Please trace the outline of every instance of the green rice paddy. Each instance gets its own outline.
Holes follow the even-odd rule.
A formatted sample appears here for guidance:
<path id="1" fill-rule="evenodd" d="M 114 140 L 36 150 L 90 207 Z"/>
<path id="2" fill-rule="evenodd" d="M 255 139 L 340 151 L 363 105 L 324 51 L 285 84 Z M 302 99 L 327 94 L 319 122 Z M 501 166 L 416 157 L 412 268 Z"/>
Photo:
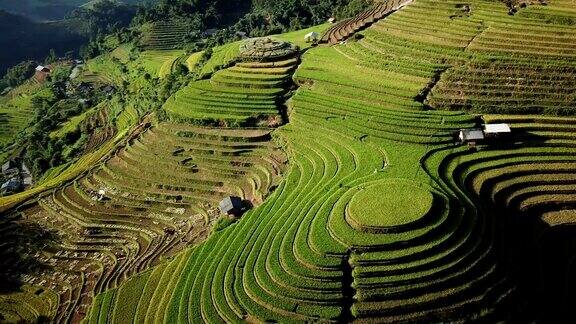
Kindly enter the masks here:
<path id="1" fill-rule="evenodd" d="M 430 192 L 415 185 L 410 183 L 390 181 L 368 186 L 356 193 L 350 201 L 348 208 L 348 216 L 361 226 L 381 228 L 394 226 L 405 225 L 420 219 L 428 213 L 432 207 L 433 197 Z"/>
<path id="2" fill-rule="evenodd" d="M 475 0 L 466 5 L 454 1 L 416 0 L 340 44 L 313 46 L 293 57 L 251 62 L 237 61 L 240 42 L 216 47 L 211 59 L 202 67 L 203 80 L 193 81 L 171 96 L 162 106 L 168 120 L 155 120 L 112 153 L 85 160 L 89 170 L 70 177 L 11 215 L 2 228 L 8 236 L 20 217 L 62 231 L 65 241 L 45 257 L 56 265 L 54 272 L 38 276 L 32 284 L 56 291 L 60 299 L 56 313 L 40 305 L 35 308 L 61 322 L 74 321 L 79 310 L 85 323 L 143 322 L 186 323 L 259 322 L 505 322 L 535 316 L 525 300 L 526 286 L 507 261 L 517 244 L 515 236 L 528 221 L 544 219 L 550 228 L 571 222 L 576 202 L 576 139 L 573 115 L 572 86 L 575 80 L 576 28 L 558 17 L 576 18 L 573 2 L 566 0 L 551 1 L 547 6 L 531 5 L 510 16 L 507 7 L 498 1 Z M 454 141 L 458 129 L 477 127 L 484 123 L 509 123 L 513 134 L 469 148 Z M 218 218 L 217 201 L 232 194 L 253 202 L 255 206 L 228 227 L 211 230 Z M 559 304 L 572 300 L 572 292 L 560 295 L 544 290 L 538 302 Z M 555 285 L 562 286 L 567 273 L 543 262 Z M 109 201 L 93 201 L 91 194 L 105 188 Z M 303 32 L 276 37 L 280 39 L 303 39 Z M 77 259 L 72 277 L 64 266 Z"/>

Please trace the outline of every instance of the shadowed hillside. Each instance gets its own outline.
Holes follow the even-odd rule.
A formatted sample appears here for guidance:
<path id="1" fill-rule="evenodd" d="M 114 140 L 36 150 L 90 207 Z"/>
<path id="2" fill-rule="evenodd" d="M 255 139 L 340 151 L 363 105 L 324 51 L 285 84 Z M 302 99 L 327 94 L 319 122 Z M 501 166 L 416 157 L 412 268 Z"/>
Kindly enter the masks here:
<path id="1" fill-rule="evenodd" d="M 16 1 L 7 0 L 3 1 L 0 1 L 0 9 L 10 13 L 20 15 L 39 22 L 48 21 L 62 20 L 75 9 L 81 6 L 90 5 L 99 0 L 22 0 Z M 149 2 L 153 2 L 157 0 L 123 0 L 118 2 L 129 4 L 133 4 Z"/>
<path id="2" fill-rule="evenodd" d="M 5 49 L 10 49 L 9 51 L 5 50 L 0 51 L 0 75 L 4 74 L 7 68 L 17 63 L 26 59 L 40 59 L 45 58 L 51 48 L 57 49 L 57 52 L 63 54 L 69 51 L 77 51 L 78 47 L 87 39 L 83 36 L 78 34 L 71 28 L 62 23 L 37 23 L 23 17 L 19 16 L 0 10 L 0 39 L 0 48 Z"/>

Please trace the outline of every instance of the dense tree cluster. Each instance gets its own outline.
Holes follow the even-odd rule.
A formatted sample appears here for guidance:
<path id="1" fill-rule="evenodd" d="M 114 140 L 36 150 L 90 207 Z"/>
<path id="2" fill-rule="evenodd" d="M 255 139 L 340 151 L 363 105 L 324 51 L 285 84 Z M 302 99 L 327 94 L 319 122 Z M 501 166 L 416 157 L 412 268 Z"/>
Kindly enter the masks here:
<path id="1" fill-rule="evenodd" d="M 67 20 L 80 22 L 78 32 L 92 40 L 80 49 L 81 56 L 88 59 L 114 49 L 119 44 L 133 42 L 137 44 L 143 25 L 160 21 L 171 21 L 187 25 L 190 30 L 183 41 L 182 47 L 190 51 L 204 50 L 203 62 L 210 57 L 211 47 L 239 38 L 239 35 L 261 36 L 299 29 L 326 22 L 329 17 L 341 18 L 354 15 L 370 6 L 372 2 L 365 0 L 282 0 L 274 1 L 256 0 L 252 1 L 232 0 L 161 0 L 153 6 L 132 7 L 118 4 L 108 0 L 95 3 L 93 7 L 76 9 Z M 35 114 L 31 127 L 20 135 L 19 142 L 24 149 L 22 156 L 36 176 L 40 176 L 47 170 L 70 160 L 75 154 L 63 154 L 64 150 L 71 153 L 81 139 L 81 134 L 74 132 L 65 138 L 53 139 L 48 136 L 61 122 L 84 111 L 86 107 L 78 103 L 78 98 L 73 99 L 66 94 L 65 85 L 69 71 L 55 70 L 45 86 L 49 94 L 36 95 L 32 101 Z M 133 96 L 118 94 L 110 102 L 111 118 L 115 118 L 122 109 L 114 109 L 129 104 L 141 112 L 155 110 L 173 93 L 198 76 L 194 71 L 188 71 L 184 65 L 178 65 L 174 72 L 161 81 L 142 70 L 140 76 L 143 80 L 141 91 Z M 0 86 L 15 86 L 20 84 L 34 73 L 35 62 L 27 61 L 13 67 L 0 82 Z M 51 51 L 47 61 L 57 60 L 57 51 Z M 101 102 L 104 98 L 90 98 L 93 103 Z M 216 32 L 206 33 L 212 27 Z M 137 46 L 132 51 L 141 51 Z M 123 83 L 119 88 L 127 88 Z"/>
<path id="2" fill-rule="evenodd" d="M 296 30 L 323 23 L 330 17 L 341 18 L 352 16 L 370 7 L 374 2 L 367 0 L 282 0 L 275 1 L 255 0 L 248 2 L 239 0 L 227 1 L 185 0 L 161 0 L 156 6 L 148 7 L 140 7 L 132 23 L 135 26 L 154 21 L 179 21 L 189 26 L 191 31 L 189 36 L 186 40 L 186 46 L 195 50 L 227 42 L 239 37 L 239 33 L 255 37 Z M 215 33 L 208 36 L 200 32 L 212 28 L 217 29 Z"/>
<path id="3" fill-rule="evenodd" d="M 63 56 L 68 52 L 76 54 L 81 46 L 95 55 L 100 52 L 94 50 L 99 48 L 89 41 L 104 38 L 105 35 L 118 32 L 129 25 L 136 12 L 136 6 L 122 4 L 118 1 L 106 0 L 94 1 L 92 6 L 81 7 L 73 11 L 63 20 L 55 22 L 33 22 L 19 16 L 0 11 L 0 48 L 11 48 L 11 51 L 0 51 L 0 78 L 8 67 L 24 59 L 33 59 L 40 60 L 47 56 L 50 49 L 54 50 L 56 56 Z M 0 90 L 3 84 L 0 80 Z"/>
<path id="4" fill-rule="evenodd" d="M 51 138 L 50 133 L 59 127 L 62 122 L 85 111 L 90 106 L 81 102 L 78 98 L 87 98 L 87 102 L 98 102 L 103 100 L 94 93 L 71 94 L 67 92 L 67 81 L 71 66 L 61 65 L 55 67 L 50 77 L 40 90 L 31 99 L 31 103 L 34 114 L 28 128 L 17 136 L 17 147 L 21 150 L 20 155 L 29 167 L 35 177 L 39 177 L 48 169 L 62 164 L 74 157 L 71 151 L 64 153 L 67 146 L 71 146 L 78 141 L 79 134 L 70 133 L 68 137 L 62 138 Z"/>
<path id="5" fill-rule="evenodd" d="M 207 28 L 215 27 L 232 23 L 241 16 L 250 11 L 251 5 L 249 1 L 235 0 L 230 0 L 226 1 L 222 0 L 159 0 L 158 5 L 151 7 L 140 7 L 134 19 L 133 24 L 139 24 L 149 21 L 167 20 L 177 18 L 189 18 L 196 19 L 196 17 L 200 17 Z"/>
<path id="6" fill-rule="evenodd" d="M 81 7 L 73 11 L 66 19 L 77 22 L 79 28 L 78 32 L 89 37 L 93 38 L 99 35 L 107 34 L 118 30 L 129 25 L 133 18 L 136 12 L 136 7 L 134 6 L 125 5 L 116 1 L 108 0 L 103 0 L 96 2 L 89 8 Z"/>
<path id="7" fill-rule="evenodd" d="M 4 87 L 13 87 L 17 86 L 21 84 L 33 75 L 35 70 L 36 64 L 34 61 L 25 61 L 16 65 L 9 69 L 3 78 L 0 82 L 0 93 Z"/>
<path id="8" fill-rule="evenodd" d="M 182 47 L 193 51 L 202 49 L 238 38 L 238 32 L 255 37 L 299 29 L 325 22 L 330 17 L 341 18 L 351 16 L 369 7 L 373 1 L 365 0 L 280 0 L 276 1 L 256 0 L 251 1 L 233 0 L 159 0 L 156 5 L 146 6 L 127 5 L 111 0 L 95 1 L 92 6 L 81 7 L 75 10 L 64 20 L 56 24 L 37 26 L 44 33 L 49 33 L 50 37 L 41 37 L 35 32 L 30 31 L 30 38 L 36 42 L 40 39 L 48 41 L 63 38 L 63 40 L 46 48 L 35 46 L 37 53 L 26 55 L 39 59 L 45 56 L 50 48 L 55 49 L 56 55 L 62 56 L 73 47 L 80 48 L 80 55 L 85 58 L 91 58 L 110 50 L 106 41 L 107 36 L 114 35 L 121 43 L 131 41 L 137 37 L 139 29 L 143 24 L 158 21 L 176 21 L 189 27 L 190 31 L 183 41 Z M 204 32 L 212 28 L 217 30 L 215 34 L 208 35 Z M 0 81 L 0 89 L 7 86 L 6 82 Z M 0 43 L 5 36 L 0 35 Z M 33 23 L 21 22 L 25 25 Z"/>
<path id="9" fill-rule="evenodd" d="M 255 16 L 263 19 L 257 28 L 266 29 L 266 25 L 275 32 L 285 32 L 323 23 L 330 17 L 343 18 L 353 16 L 369 7 L 374 2 L 366 0 L 289 0 L 275 1 L 255 0 L 253 5 L 254 11 L 246 18 Z"/>

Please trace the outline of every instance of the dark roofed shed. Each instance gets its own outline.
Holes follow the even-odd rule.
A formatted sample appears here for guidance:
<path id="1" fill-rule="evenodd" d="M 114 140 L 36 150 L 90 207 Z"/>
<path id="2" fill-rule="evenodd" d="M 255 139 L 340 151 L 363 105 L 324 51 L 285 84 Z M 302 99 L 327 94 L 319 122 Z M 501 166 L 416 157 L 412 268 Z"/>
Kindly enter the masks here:
<path id="1" fill-rule="evenodd" d="M 17 178 L 12 178 L 0 186 L 0 193 L 3 194 L 8 194 L 17 192 L 21 189 L 22 185 L 21 181 Z"/>
<path id="2" fill-rule="evenodd" d="M 3 174 L 12 173 L 15 169 L 17 172 L 17 163 L 15 160 L 11 159 L 2 165 L 1 170 Z"/>

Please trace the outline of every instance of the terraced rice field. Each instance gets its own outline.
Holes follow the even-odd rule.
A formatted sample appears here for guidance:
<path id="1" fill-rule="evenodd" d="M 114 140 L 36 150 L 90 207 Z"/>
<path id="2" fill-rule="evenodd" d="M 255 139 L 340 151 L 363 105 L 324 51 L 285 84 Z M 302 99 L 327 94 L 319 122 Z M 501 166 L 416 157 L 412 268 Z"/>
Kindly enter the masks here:
<path id="1" fill-rule="evenodd" d="M 127 44 L 122 44 L 117 47 L 112 51 L 110 53 L 111 56 L 117 58 L 121 63 L 126 64 L 130 59 L 130 53 L 133 49 L 133 46 L 131 46 Z"/>
<path id="2" fill-rule="evenodd" d="M 178 50 L 149 50 L 141 53 L 137 63 L 141 65 L 148 73 L 153 76 L 162 78 L 166 76 L 172 72 L 176 64 L 180 64 L 180 61 L 183 59 L 184 51 Z"/>
<path id="3" fill-rule="evenodd" d="M 212 53 L 211 58 L 202 68 L 200 73 L 205 76 L 208 76 L 222 68 L 228 67 L 230 65 L 235 61 L 239 53 L 239 48 L 242 43 L 243 42 L 239 41 L 215 47 Z"/>
<path id="4" fill-rule="evenodd" d="M 88 61 L 84 70 L 80 77 L 80 81 L 101 84 L 113 84 L 118 87 L 123 84 L 123 81 L 129 81 L 134 84 L 130 84 L 130 90 L 135 93 L 140 86 L 134 80 L 142 77 L 145 73 L 149 74 L 151 78 L 164 78 L 175 70 L 178 64 L 185 64 L 185 51 L 181 50 L 146 50 L 141 52 L 132 60 L 122 55 L 128 56 L 128 53 L 121 53 L 129 51 L 124 44 L 108 54 L 104 54 Z"/>
<path id="5" fill-rule="evenodd" d="M 189 245 L 195 245 L 206 239 L 220 218 L 217 206 L 222 198 L 232 195 L 241 197 L 254 205 L 259 205 L 278 186 L 287 161 L 284 153 L 272 138 L 273 129 L 266 126 L 237 128 L 193 126 L 185 123 L 171 122 L 143 123 L 140 132 L 134 133 L 125 146 L 115 151 L 83 175 L 11 213 L 1 226 L 19 235 L 16 239 L 10 237 L 4 242 L 6 257 L 2 265 L 11 280 L 18 281 L 16 273 L 23 271 L 31 273 L 21 280 L 27 285 L 38 286 L 57 297 L 58 301 L 35 311 L 59 322 L 76 322 L 84 317 L 96 294 L 118 286 L 122 281 L 175 255 Z M 24 239 L 31 234 L 18 229 L 29 223 L 41 225 L 38 235 L 50 246 L 35 246 Z M 130 318 L 133 314 L 123 310 L 109 319 L 120 321 Z M 85 122 L 98 124 L 105 109 L 101 109 Z M 22 256 L 30 256 L 39 260 L 39 264 L 29 264 L 26 260 L 17 260 Z M 34 314 L 21 313 L 24 320 L 33 320 Z M 139 290 L 128 292 L 121 290 L 120 294 L 138 294 Z M 107 308 L 107 302 L 94 301 Z M 187 253 L 177 258 L 186 260 Z M 104 134 L 100 129 L 95 135 Z"/>
<path id="6" fill-rule="evenodd" d="M 128 78 L 122 73 L 122 64 L 120 60 L 115 61 L 110 58 L 116 56 L 112 55 L 102 55 L 86 62 L 86 67 L 78 79 L 81 81 L 99 84 L 113 84 L 117 85 L 122 84 L 122 81 Z"/>
<path id="7" fill-rule="evenodd" d="M 271 187 L 276 186 L 285 161 L 283 156 L 270 140 L 270 130 L 262 129 L 227 130 L 193 127 L 181 124 L 163 123 L 151 128 L 101 165 L 75 181 L 39 199 L 37 203 L 22 208 L 14 216 L 4 220 L 2 228 L 21 226 L 22 218 L 58 233 L 51 249 L 29 246 L 16 248 L 19 254 L 34 255 L 51 267 L 25 278 L 25 283 L 43 286 L 59 295 L 56 321 L 76 321 L 81 318 L 97 293 L 116 286 L 126 277 L 148 268 L 166 257 L 174 254 L 188 245 L 200 242 L 205 239 L 218 215 L 214 208 L 222 197 L 233 194 L 250 199 L 255 205 L 262 201 Z M 4 257 L 3 266 L 17 273 L 19 268 L 29 266 Z M 23 237 L 3 242 L 15 248 Z M 100 190 L 107 192 L 103 201 L 94 200 Z"/>
<path id="8" fill-rule="evenodd" d="M 523 100 L 534 102 L 538 113 L 568 114 L 571 110 L 569 87 L 575 62 L 570 53 L 576 29 L 555 16 L 576 18 L 573 1 L 550 1 L 549 6 L 530 6 L 511 16 L 501 2 L 474 0 L 465 5 L 451 1 L 418 0 L 370 26 L 359 40 L 340 45 L 311 47 L 295 62 L 238 62 L 190 85 L 170 98 L 163 107 L 171 121 L 157 123 L 90 173 L 42 198 L 37 205 L 22 206 L 25 218 L 40 223 L 47 213 L 61 213 L 59 228 L 99 228 L 110 221 L 114 240 L 103 235 L 75 236 L 106 244 L 108 265 L 91 277 L 70 278 L 75 287 L 98 287 L 89 290 L 63 291 L 61 296 L 73 305 L 56 313 L 70 315 L 75 308 L 87 313 L 85 322 L 151 322 L 180 323 L 344 321 L 381 322 L 531 321 L 538 317 L 554 320 L 569 316 L 574 295 L 573 232 L 566 225 L 575 223 L 575 118 L 531 116 Z M 216 217 L 208 211 L 220 197 L 233 192 L 261 203 L 235 223 L 197 241 L 175 243 L 185 235 L 174 221 L 198 219 L 203 230 Z M 483 143 L 472 149 L 455 143 L 455 131 L 485 122 L 509 122 L 512 135 Z M 283 126 L 274 130 L 264 125 L 249 128 L 242 124 L 264 109 L 281 116 L 279 95 L 291 77 L 299 87 L 288 102 Z M 110 201 L 86 203 L 87 191 L 106 187 Z M 559 81 L 544 80 L 543 74 L 564 71 Z M 282 150 L 288 155 L 288 170 L 282 171 Z M 479 117 L 469 112 L 508 112 Z M 175 234 L 162 234 L 163 227 L 175 228 Z M 79 260 L 91 272 L 98 267 Z M 160 254 L 174 256 L 160 263 Z M 491 82 L 509 77 L 510 82 Z M 173 212 L 184 207 L 183 215 Z"/>
<path id="9" fill-rule="evenodd" d="M 566 230 L 566 225 L 573 225 L 576 220 L 574 212 L 574 200 L 576 193 L 574 186 L 574 134 L 572 130 L 574 118 L 547 118 L 539 116 L 499 116 L 486 116 L 487 121 L 508 123 L 514 128 L 514 136 L 495 147 L 485 147 L 475 152 L 463 149 L 437 149 L 422 160 L 424 169 L 442 184 L 459 195 L 466 195 L 476 210 L 494 209 L 507 212 L 500 214 L 509 216 L 496 223 L 501 227 L 501 232 L 494 232 L 501 246 L 519 251 L 511 260 L 503 261 L 518 273 L 531 273 L 531 276 L 520 276 L 522 284 L 541 295 L 535 300 L 547 319 L 559 320 L 569 315 L 570 304 L 573 299 L 570 283 L 573 279 L 574 265 L 569 262 L 575 252 L 569 246 L 573 233 Z M 531 267 L 536 265 L 542 269 L 534 271 Z M 524 301 L 535 297 L 523 296 Z M 532 236 L 538 237 L 536 245 Z"/>
<path id="10" fill-rule="evenodd" d="M 298 57 L 292 54 L 273 61 L 263 62 L 245 61 L 236 63 L 232 66 L 215 72 L 210 79 L 193 82 L 184 89 L 179 91 L 164 104 L 164 108 L 170 118 L 182 122 L 244 126 L 276 126 L 281 123 L 282 115 L 286 113 L 280 105 L 283 100 L 283 96 L 292 85 L 291 76 L 299 61 Z M 220 55 L 216 55 L 204 66 L 213 65 L 212 60 L 221 61 Z"/>
<path id="11" fill-rule="evenodd" d="M 339 42 L 344 41 L 351 36 L 375 22 L 402 8 L 412 2 L 412 0 L 390 0 L 388 1 L 376 2 L 371 9 L 361 13 L 354 17 L 342 20 L 334 25 L 325 32 L 320 41 L 326 43 L 335 44 Z"/>
<path id="12" fill-rule="evenodd" d="M 175 21 L 158 21 L 153 23 L 144 30 L 142 38 L 140 42 L 143 48 L 147 50 L 169 50 L 178 49 L 182 44 L 189 30 L 188 25 Z"/>
<path id="13" fill-rule="evenodd" d="M 2 128 L 0 131 L 0 144 L 5 145 L 9 144 L 13 142 L 14 137 L 18 132 L 26 127 L 30 121 L 30 116 L 31 110 L 25 108 L 21 109 L 12 105 L 9 105 L 0 103 L 0 123 L 2 124 Z"/>
<path id="14" fill-rule="evenodd" d="M 164 321 L 236 321 L 241 319 L 312 320 L 318 317 L 337 319 L 354 317 L 358 320 L 406 320 L 505 319 L 520 315 L 508 312 L 507 304 L 518 302 L 513 274 L 499 262 L 503 251 L 496 248 L 501 242 L 494 228 L 500 221 L 484 211 L 466 181 L 449 170 L 469 170 L 458 151 L 484 162 L 482 154 L 506 155 L 508 148 L 486 146 L 474 153 L 463 147 L 453 145 L 452 132 L 457 129 L 474 125 L 478 120 L 472 115 L 431 110 L 423 103 L 431 86 L 433 95 L 444 94 L 444 79 L 469 61 L 488 61 L 494 57 L 523 62 L 515 53 L 469 47 L 469 43 L 486 30 L 481 26 L 502 23 L 526 24 L 521 15 L 511 18 L 500 4 L 476 1 L 469 17 L 461 14 L 456 3 L 417 1 L 366 30 L 362 40 L 341 46 L 314 48 L 305 54 L 294 78 L 302 86 L 290 102 L 289 124 L 278 130 L 291 152 L 291 168 L 280 188 L 259 208 L 248 214 L 235 226 L 212 237 L 192 253 L 176 288 L 172 293 Z M 354 198 L 372 186 L 383 186 L 397 178 L 417 187 L 430 202 L 403 221 L 369 223 L 376 226 L 355 227 L 348 213 L 355 208 Z M 549 146 L 521 133 L 522 127 L 538 127 L 511 123 L 525 143 L 515 143 L 536 161 L 556 160 Z M 545 128 L 552 144 L 555 136 L 565 137 L 567 132 Z M 545 194 L 532 199 L 527 192 L 524 197 L 534 204 L 551 199 Z M 575 153 L 569 144 L 558 151 Z M 557 203 L 547 207 L 558 211 Z M 575 193 L 568 191 L 559 200 Z M 508 90 L 503 84 L 498 91 Z M 432 83 L 438 77 L 440 85 Z"/>
<path id="15" fill-rule="evenodd" d="M 0 126 L 0 145 L 6 145 L 13 143 L 15 135 L 26 127 L 31 120 L 32 114 L 32 108 L 31 99 L 33 94 L 39 90 L 40 86 L 37 82 L 31 80 L 13 91 L 5 97 L 0 97 Z"/>
<path id="16" fill-rule="evenodd" d="M 188 69 L 190 71 L 194 70 L 198 65 L 204 53 L 204 51 L 200 51 L 192 54 L 187 58 L 185 62 Z"/>

